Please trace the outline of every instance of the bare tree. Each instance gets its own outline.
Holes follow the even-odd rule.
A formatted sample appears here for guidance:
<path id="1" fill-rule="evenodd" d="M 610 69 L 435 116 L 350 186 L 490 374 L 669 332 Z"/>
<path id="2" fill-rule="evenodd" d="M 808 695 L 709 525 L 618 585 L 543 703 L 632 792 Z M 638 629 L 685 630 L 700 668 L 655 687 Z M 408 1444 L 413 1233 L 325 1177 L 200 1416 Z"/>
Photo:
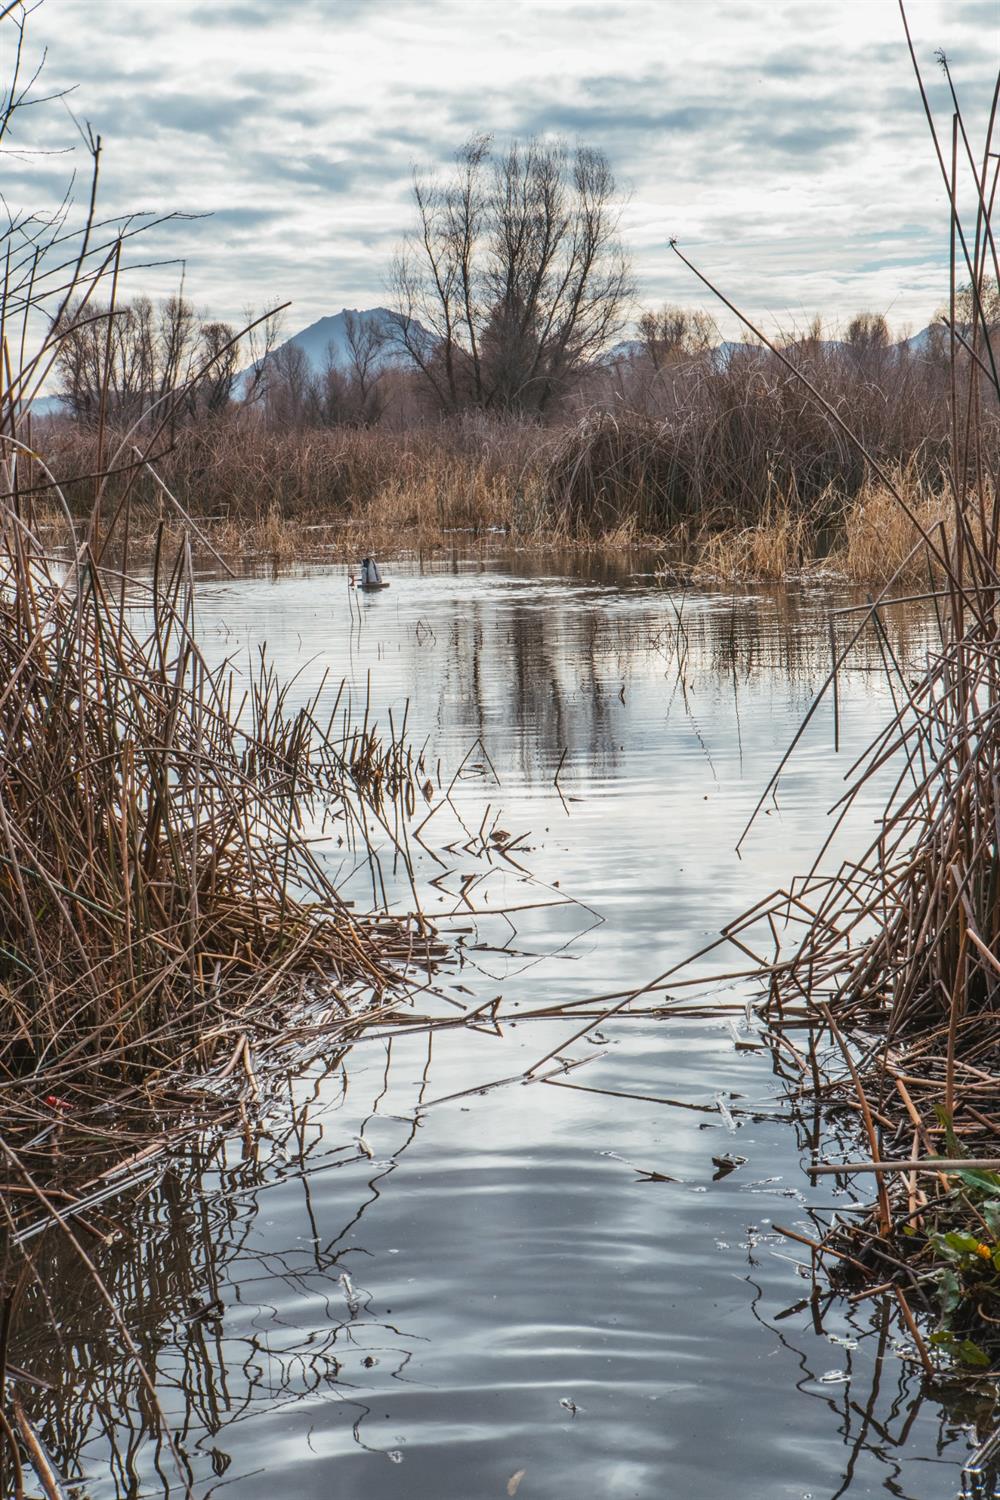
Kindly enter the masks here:
<path id="1" fill-rule="evenodd" d="M 157 412 L 165 398 L 203 369 L 206 377 L 187 391 L 177 412 L 191 414 L 223 411 L 232 397 L 238 359 L 234 330 L 227 323 L 201 322 L 190 304 L 179 295 L 157 304 L 142 296 L 113 308 L 76 302 L 65 309 L 57 331 L 55 366 L 61 394 L 70 414 L 83 423 L 97 419 L 103 402 L 105 415 L 131 423 L 148 411 Z"/>
<path id="2" fill-rule="evenodd" d="M 862 355 L 881 352 L 889 348 L 891 337 L 887 322 L 883 314 L 858 313 L 850 321 L 845 332 L 845 342 L 853 352 Z"/>
<path id="3" fill-rule="evenodd" d="M 282 316 L 280 312 L 273 312 L 259 319 L 249 306 L 245 311 L 244 320 L 248 330 L 247 339 L 249 362 L 243 382 L 242 398 L 245 404 L 263 401 L 271 373 L 271 357 L 278 344 L 282 328 Z"/>
<path id="4" fill-rule="evenodd" d="M 656 372 L 670 365 L 705 354 L 718 342 L 719 335 L 714 321 L 703 311 L 686 309 L 667 304 L 658 311 L 644 311 L 637 325 L 644 354 Z"/>
<path id="5" fill-rule="evenodd" d="M 268 426 L 290 429 L 300 429 L 315 422 L 315 384 L 308 356 L 300 346 L 289 340 L 273 352 L 268 359 L 264 405 Z"/>
<path id="6" fill-rule="evenodd" d="M 621 208 L 615 181 L 606 158 L 599 151 L 531 140 L 494 158 L 488 136 L 473 137 L 458 154 L 456 172 L 445 181 L 415 177 L 413 192 L 419 225 L 398 254 L 393 271 L 396 338 L 444 410 L 473 407 L 543 413 L 624 327 L 633 290 L 629 263 L 618 237 Z"/>
<path id="7" fill-rule="evenodd" d="M 267 424 L 273 428 L 299 429 L 307 427 L 370 426 L 380 421 L 386 402 L 384 380 L 387 370 L 384 354 L 389 337 L 379 323 L 347 311 L 345 318 L 347 360 L 333 343 L 327 348 L 324 365 L 316 371 L 303 347 L 289 340 L 267 356 L 260 378 Z"/>
<path id="8" fill-rule="evenodd" d="M 206 322 L 200 328 L 200 353 L 209 364 L 205 376 L 191 391 L 189 407 L 192 412 L 200 411 L 213 416 L 227 411 L 235 397 L 240 345 L 233 326 L 225 322 Z"/>
<path id="9" fill-rule="evenodd" d="M 351 404 L 354 408 L 353 419 L 358 425 L 374 425 L 379 421 L 385 406 L 383 383 L 386 367 L 385 355 L 390 336 L 384 324 L 374 317 L 360 318 L 352 311 L 345 309 L 344 318 L 345 336 L 350 360 L 349 381 Z"/>

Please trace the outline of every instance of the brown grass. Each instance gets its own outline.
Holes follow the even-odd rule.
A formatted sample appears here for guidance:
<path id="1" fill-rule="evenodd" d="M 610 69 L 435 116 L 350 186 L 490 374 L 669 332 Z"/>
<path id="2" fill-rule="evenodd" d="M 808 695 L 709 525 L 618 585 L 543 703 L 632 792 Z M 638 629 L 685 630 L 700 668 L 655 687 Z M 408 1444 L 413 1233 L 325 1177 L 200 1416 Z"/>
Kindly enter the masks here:
<path id="1" fill-rule="evenodd" d="M 948 374 L 938 357 L 891 349 L 866 356 L 807 341 L 787 346 L 784 357 L 822 392 L 828 410 L 807 397 L 779 355 L 763 348 L 720 365 L 707 354 L 649 380 L 640 361 L 623 374 L 594 376 L 586 394 L 595 402 L 575 419 L 566 412 L 552 425 L 472 414 L 400 430 L 389 426 L 275 429 L 253 408 L 172 425 L 160 435 L 155 456 L 160 474 L 188 512 L 221 525 L 231 554 L 289 556 L 313 545 L 318 527 L 330 527 L 324 546 L 355 546 L 427 549 L 455 532 L 479 537 L 500 532 L 529 544 L 644 535 L 669 541 L 708 572 L 735 577 L 774 577 L 778 566 L 799 570 L 832 550 L 848 575 L 871 580 L 892 572 L 893 545 L 862 523 L 878 470 L 894 475 L 921 513 L 948 492 Z M 56 419 L 45 434 L 50 461 L 76 514 L 87 514 L 93 483 L 73 479 L 99 468 L 97 432 Z M 113 509 L 128 488 L 133 506 L 170 516 L 154 480 L 121 474 L 103 483 L 104 505 Z M 986 456 L 996 453 L 1000 435 L 994 413 L 983 412 L 978 438 Z M 846 412 L 863 445 L 863 453 L 834 420 Z M 277 520 L 304 528 L 297 542 L 278 532 Z M 885 555 L 868 562 L 869 540 Z"/>
<path id="2" fill-rule="evenodd" d="M 793 510 L 787 502 L 778 502 L 767 510 L 759 523 L 741 529 L 711 533 L 696 546 L 691 576 L 700 581 L 780 581 L 801 573 L 815 565 L 814 536 L 806 516 Z"/>
<path id="3" fill-rule="evenodd" d="M 673 509 L 668 493 L 674 471 L 656 457 L 656 423 L 603 418 L 595 425 L 545 432 L 521 424 L 451 423 L 409 434 L 349 429 L 320 433 L 274 434 L 258 426 L 224 422 L 213 428 L 180 431 L 155 468 L 219 553 L 228 560 L 282 565 L 304 559 L 351 563 L 368 551 L 387 558 L 457 547 L 594 545 L 615 548 L 649 545 L 668 550 L 674 564 L 707 581 L 770 581 L 823 570 L 863 584 L 883 582 L 902 566 L 907 579 L 926 575 L 915 549 L 920 527 L 933 527 L 950 512 L 949 488 L 913 461 L 890 472 L 916 523 L 906 516 L 882 481 L 868 478 L 850 497 L 832 484 L 807 503 L 796 489 L 783 489 L 773 469 L 765 479 L 765 492 L 746 520 L 732 520 L 732 509 L 712 502 L 705 511 Z M 173 544 L 190 530 L 150 475 L 144 475 L 130 497 L 133 544 L 151 549 L 161 522 Z M 55 430 L 54 472 L 90 472 L 94 438 L 60 424 Z M 113 513 L 131 476 L 124 473 L 106 484 L 103 510 Z M 39 491 L 39 524 L 59 532 L 63 519 Z M 64 488 L 81 510 L 91 487 L 69 479 Z M 194 534 L 195 552 L 205 551 Z"/>
<path id="4" fill-rule="evenodd" d="M 925 534 L 938 534 L 941 528 L 950 529 L 955 505 L 948 489 L 934 495 L 918 482 L 908 481 L 906 474 L 894 476 L 899 493 L 905 494 L 910 515 L 904 513 L 895 495 L 884 485 L 876 481 L 867 486 L 855 502 L 845 509 L 842 538 L 829 558 L 830 566 L 854 581 L 877 584 L 925 585 L 928 577 L 927 553 L 922 539 Z M 933 565 L 932 576 L 940 577 L 940 567 Z"/>

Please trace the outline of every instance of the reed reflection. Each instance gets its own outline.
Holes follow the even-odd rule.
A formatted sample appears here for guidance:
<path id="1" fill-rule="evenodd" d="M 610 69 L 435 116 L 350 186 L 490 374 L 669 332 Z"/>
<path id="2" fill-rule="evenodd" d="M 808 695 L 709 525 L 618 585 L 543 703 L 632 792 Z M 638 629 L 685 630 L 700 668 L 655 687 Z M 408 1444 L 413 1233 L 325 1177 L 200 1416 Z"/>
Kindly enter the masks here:
<path id="1" fill-rule="evenodd" d="M 287 1105 L 280 1118 L 259 1123 L 247 1118 L 241 1134 L 197 1140 L 177 1156 L 130 1216 L 127 1234 L 105 1245 L 97 1225 L 88 1249 L 153 1378 L 194 1494 L 212 1494 L 211 1476 L 250 1477 L 240 1463 L 240 1424 L 293 1403 L 333 1397 L 359 1446 L 383 1453 L 383 1433 L 367 1431 L 374 1396 L 388 1382 L 405 1380 L 415 1337 L 391 1319 L 366 1287 L 364 1220 L 415 1137 L 417 1110 L 426 1089 L 430 1050 L 409 1115 L 401 1115 L 394 1097 L 389 1149 L 376 1152 L 368 1139 L 391 1093 L 393 1041 L 387 1040 L 381 1076 L 367 1101 L 353 1098 L 340 1053 L 304 1080 L 287 1079 Z M 23 1405 L 59 1471 L 80 1495 L 123 1496 L 185 1493 L 164 1449 L 158 1421 L 133 1362 L 117 1337 L 106 1305 L 59 1233 L 48 1232 L 35 1251 L 9 1349 Z M 314 1203 L 314 1180 L 324 1176 L 323 1211 Z M 350 1183 L 332 1191 L 329 1178 L 337 1174 Z"/>

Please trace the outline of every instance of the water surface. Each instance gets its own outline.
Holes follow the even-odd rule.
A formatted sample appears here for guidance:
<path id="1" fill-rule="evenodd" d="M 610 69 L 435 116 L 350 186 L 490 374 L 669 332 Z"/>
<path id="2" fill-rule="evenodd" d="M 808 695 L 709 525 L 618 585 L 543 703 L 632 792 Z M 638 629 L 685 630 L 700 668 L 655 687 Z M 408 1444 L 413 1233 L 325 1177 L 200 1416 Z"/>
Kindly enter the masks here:
<path id="1" fill-rule="evenodd" d="M 759 896 L 808 867 L 847 768 L 889 708 L 879 644 L 867 638 L 840 686 L 840 753 L 834 756 L 832 711 L 822 709 L 738 856 L 733 844 L 829 665 L 828 613 L 852 601 L 826 589 L 683 593 L 596 559 L 512 560 L 394 567 L 389 591 L 354 597 L 341 570 L 202 584 L 199 609 L 205 649 L 240 661 L 262 644 L 300 697 L 348 676 L 354 700 L 428 744 L 428 773 L 444 786 L 465 762 L 448 808 L 424 830 L 444 864 L 420 857 L 421 897 L 461 943 L 453 992 L 469 1005 L 503 995 L 504 1026 L 368 1039 L 287 1081 L 287 1100 L 264 1124 L 189 1153 L 139 1209 L 135 1238 L 100 1262 L 155 1373 L 197 1495 L 398 1500 L 561 1499 L 565 1496 L 834 1500 L 835 1496 L 951 1497 L 979 1410 L 970 1397 L 922 1397 L 918 1370 L 880 1303 L 810 1299 L 807 1253 L 778 1235 L 775 1223 L 812 1234 L 811 1210 L 851 1203 L 803 1175 L 813 1123 L 791 1117 L 790 1082 L 739 1011 L 748 990 L 713 989 L 733 1009 L 725 1018 L 611 1019 L 574 1042 L 568 1020 L 516 1019 L 523 1012 L 637 985 L 669 969 Z M 32 1350 L 31 1365 L 59 1383 L 33 1407 L 52 1448 L 93 1498 L 184 1493 L 101 1305 L 67 1278 L 56 1294 L 61 1333 Z M 364 902 L 372 872 L 335 845 L 323 854 Z M 541 1083 L 518 1078 L 551 1051 L 585 1065 Z M 515 865 L 482 851 L 490 827 L 522 838 Z M 842 835 L 841 847 L 860 847 L 877 809 L 873 795 Z M 905 621 L 898 650 L 919 656 L 922 623 Z M 390 891 L 403 889 L 388 853 L 381 875 Z M 512 922 L 490 912 L 519 905 Z"/>

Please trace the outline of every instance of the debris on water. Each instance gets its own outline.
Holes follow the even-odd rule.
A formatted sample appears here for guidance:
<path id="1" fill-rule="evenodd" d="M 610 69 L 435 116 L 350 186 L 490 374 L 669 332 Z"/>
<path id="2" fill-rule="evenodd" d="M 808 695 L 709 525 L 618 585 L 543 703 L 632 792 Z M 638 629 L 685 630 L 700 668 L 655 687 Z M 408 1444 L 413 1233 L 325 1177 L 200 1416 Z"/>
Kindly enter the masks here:
<path id="1" fill-rule="evenodd" d="M 207 1301 L 195 1309 L 186 1321 L 191 1324 L 219 1318 L 225 1311 L 224 1303 L 218 1297 Z"/>
<path id="2" fill-rule="evenodd" d="M 351 1278 L 348 1272 L 342 1272 L 339 1281 L 344 1294 L 348 1309 L 351 1318 L 356 1318 L 360 1309 L 360 1303 Z"/>
<path id="3" fill-rule="evenodd" d="M 636 1173 L 638 1181 L 677 1183 L 681 1180 L 655 1170 L 642 1168 L 614 1151 L 606 1150 L 599 1152 L 601 1156 L 617 1161 L 627 1166 Z"/>
<path id="4" fill-rule="evenodd" d="M 764 1051 L 764 1044 L 759 1040 L 745 1036 L 741 1036 L 734 1021 L 727 1019 L 725 1023 L 736 1049 L 742 1051 Z"/>
<path id="5" fill-rule="evenodd" d="M 832 1384 L 846 1383 L 850 1378 L 848 1372 L 842 1369 L 834 1369 L 826 1372 L 818 1377 L 819 1383 Z"/>
<path id="6" fill-rule="evenodd" d="M 570 1398 L 561 1398 L 559 1404 L 571 1414 L 574 1418 L 580 1409 L 576 1403 Z"/>
<path id="7" fill-rule="evenodd" d="M 717 1170 L 713 1176 L 713 1181 L 719 1181 L 747 1162 L 747 1158 L 733 1154 L 727 1153 L 721 1156 L 713 1156 L 712 1161 Z"/>
<path id="8" fill-rule="evenodd" d="M 858 1349 L 858 1340 L 850 1337 L 844 1337 L 834 1334 L 828 1335 L 829 1342 L 840 1347 L 849 1352 Z"/>
<path id="9" fill-rule="evenodd" d="M 507 1495 L 511 1497 L 515 1496 L 519 1486 L 526 1473 L 526 1469 L 522 1468 L 511 1475 L 507 1482 L 506 1489 Z"/>
<path id="10" fill-rule="evenodd" d="M 395 1464 L 401 1464 L 403 1461 L 403 1454 L 398 1450 L 388 1450 L 387 1455 L 389 1461 Z"/>
<path id="11" fill-rule="evenodd" d="M 738 1127 L 738 1124 L 727 1105 L 723 1096 L 720 1092 L 715 1094 L 715 1103 L 718 1110 L 728 1131 L 735 1132 Z"/>
<path id="12" fill-rule="evenodd" d="M 373 1159 L 374 1155 L 374 1151 L 363 1135 L 360 1135 L 357 1139 L 357 1144 L 360 1152 L 368 1158 Z"/>

